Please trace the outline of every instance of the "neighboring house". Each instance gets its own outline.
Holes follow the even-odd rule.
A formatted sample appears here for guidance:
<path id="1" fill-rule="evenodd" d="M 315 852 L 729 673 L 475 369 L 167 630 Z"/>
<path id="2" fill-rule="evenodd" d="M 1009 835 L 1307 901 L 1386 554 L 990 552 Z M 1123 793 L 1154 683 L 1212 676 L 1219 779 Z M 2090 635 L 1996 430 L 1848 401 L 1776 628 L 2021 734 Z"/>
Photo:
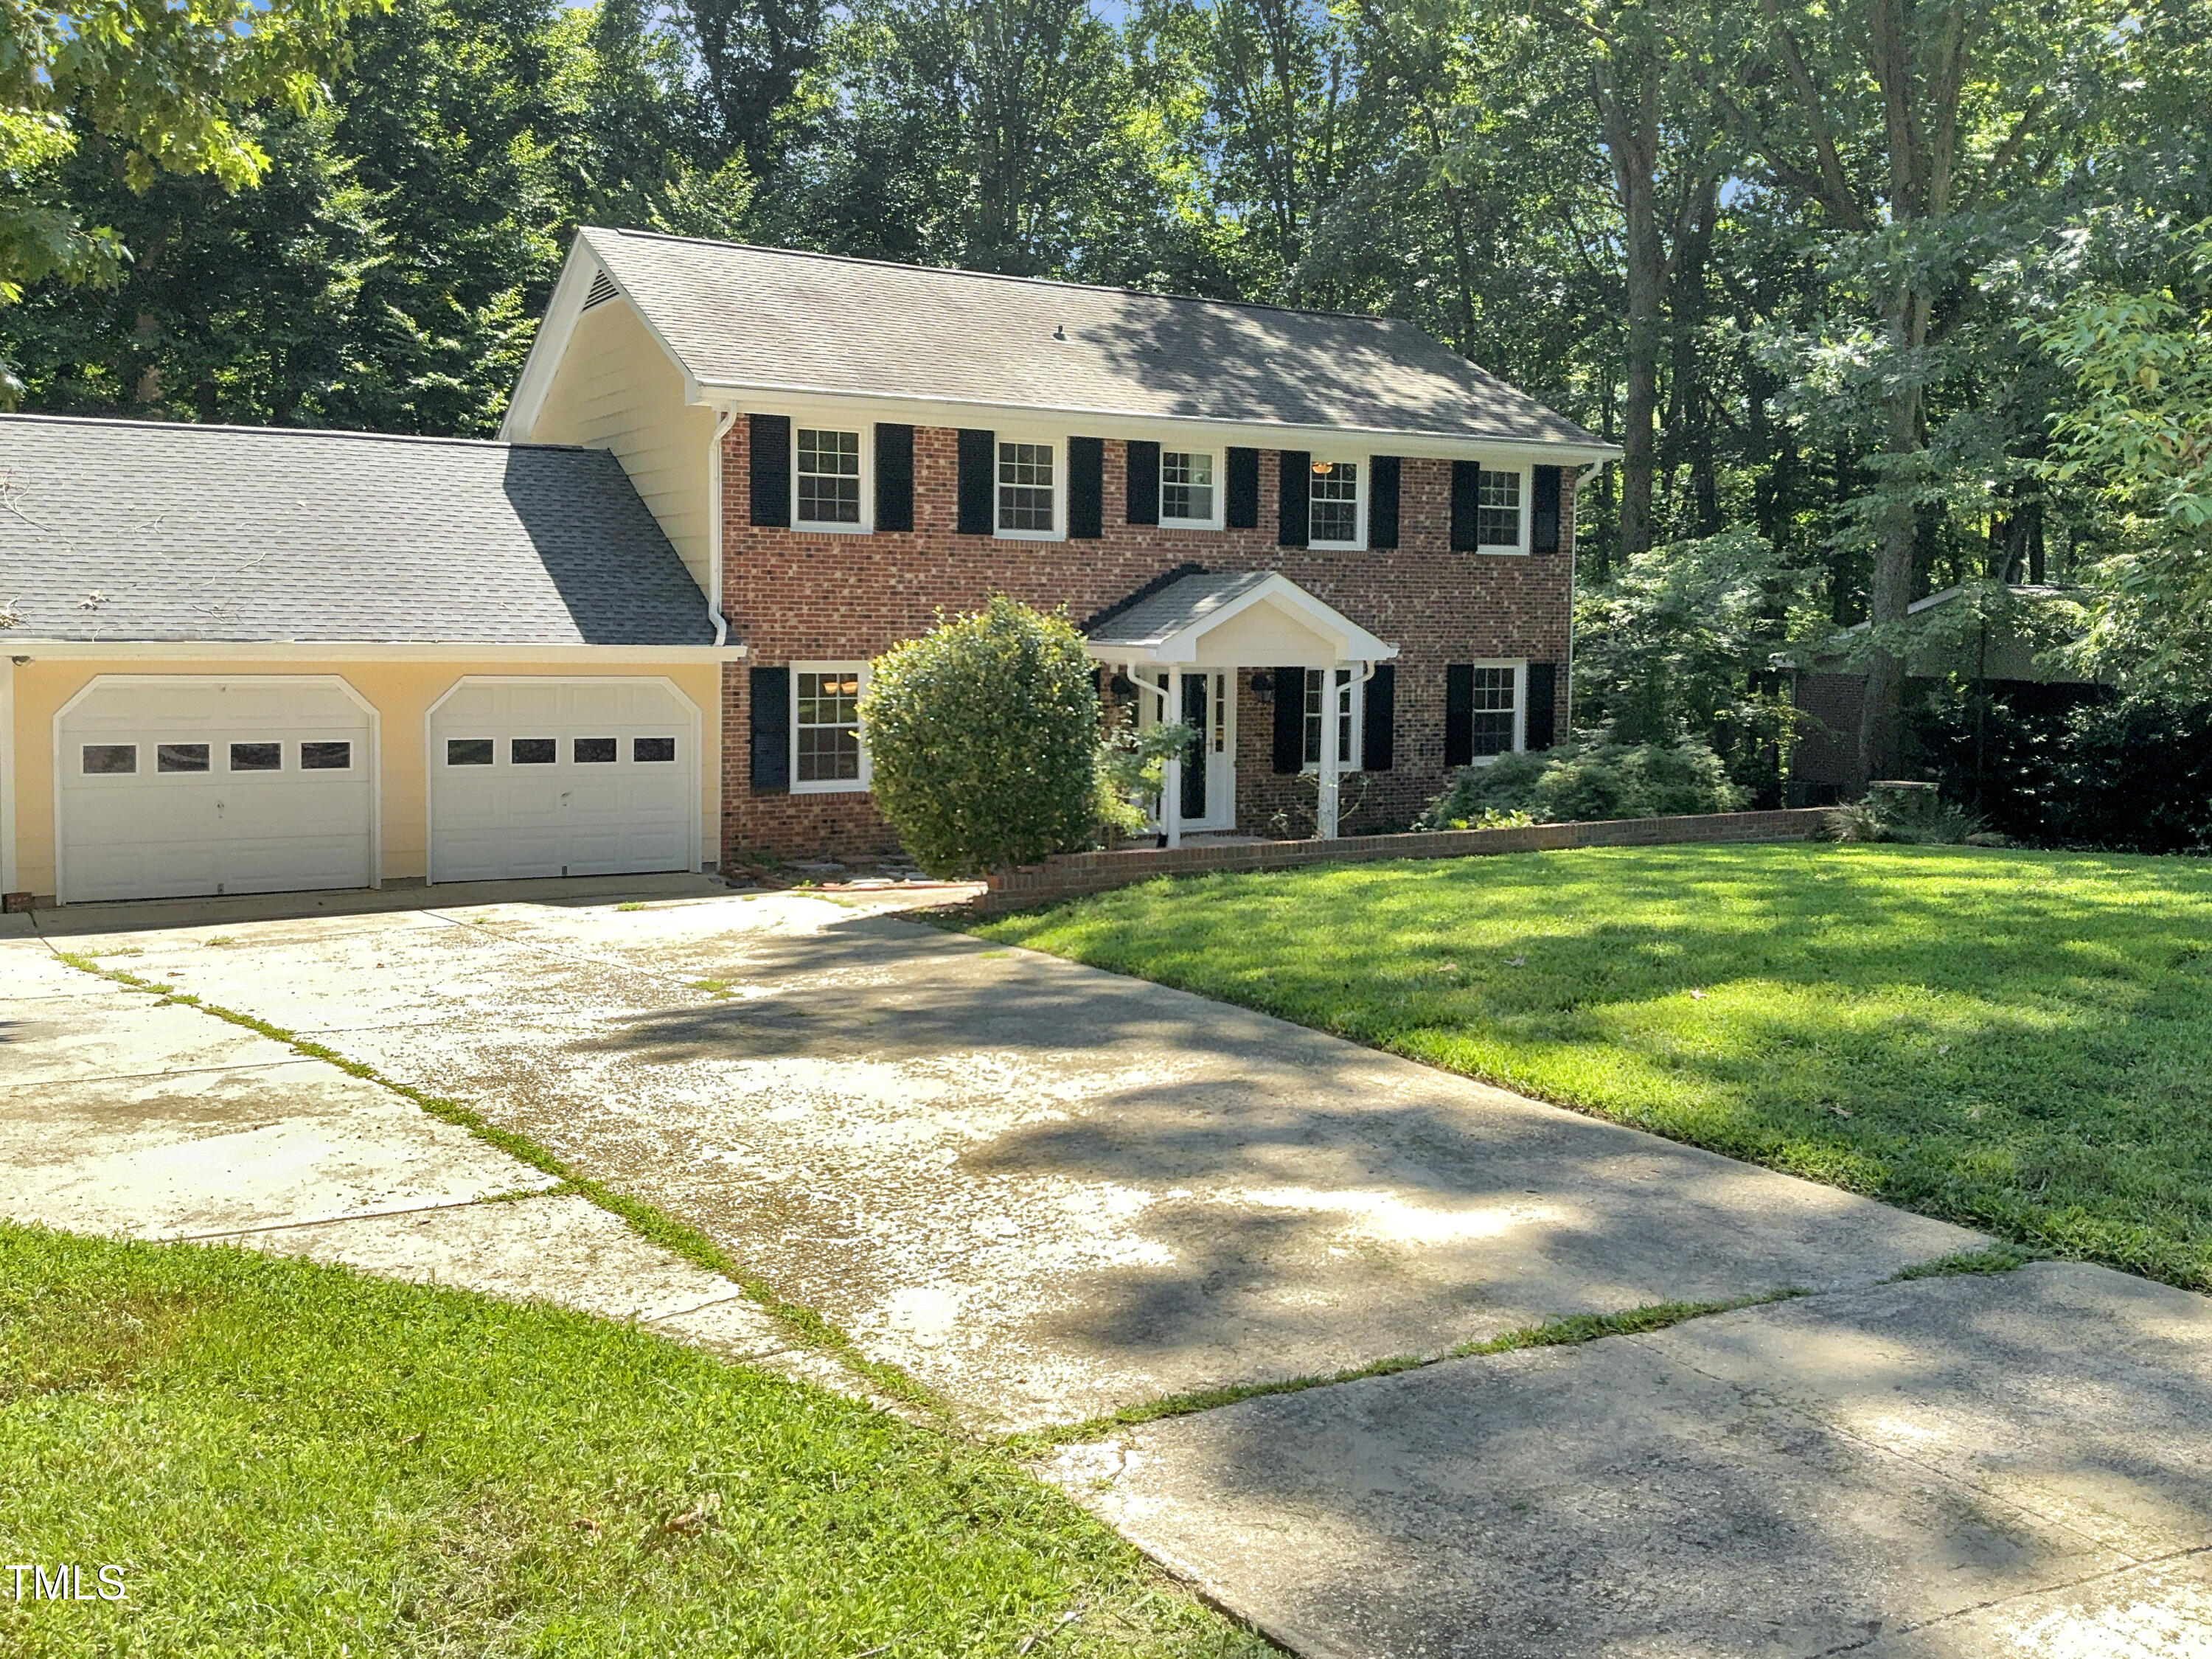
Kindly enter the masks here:
<path id="1" fill-rule="evenodd" d="M 656 868 L 884 848 L 855 705 L 873 656 L 997 592 L 1066 613 L 1085 626 L 1108 694 L 1202 733 L 1162 807 L 1166 833 L 1334 825 L 1403 822 L 1461 765 L 1565 734 L 1577 475 L 1618 453 L 1401 322 L 878 264 L 626 232 L 585 230 L 574 246 L 497 444 L 40 419 L 0 421 L 0 644 L 18 660 L 0 674 L 4 885 L 74 897 Z"/>
<path id="2" fill-rule="evenodd" d="M 1920 624 L 1919 641 L 1906 654 L 1905 693 L 1907 708 L 1938 682 L 1981 685 L 2019 712 L 2064 708 L 2100 692 L 2098 681 L 2039 653 L 2035 635 L 2051 632 L 2029 623 L 2037 612 L 2077 596 L 2074 591 L 2045 584 L 2013 584 L 2004 588 L 1996 617 L 1984 607 L 1958 611 L 1969 590 L 1954 586 L 1930 594 L 1911 605 L 1907 616 Z M 1794 805 L 1830 805 L 1850 791 L 1857 778 L 1861 720 L 1867 677 L 1845 643 L 1819 655 L 1786 663 L 1792 704 L 1808 719 L 1792 757 L 1790 792 Z M 1844 641 L 1866 631 L 1863 623 L 1844 631 Z"/>

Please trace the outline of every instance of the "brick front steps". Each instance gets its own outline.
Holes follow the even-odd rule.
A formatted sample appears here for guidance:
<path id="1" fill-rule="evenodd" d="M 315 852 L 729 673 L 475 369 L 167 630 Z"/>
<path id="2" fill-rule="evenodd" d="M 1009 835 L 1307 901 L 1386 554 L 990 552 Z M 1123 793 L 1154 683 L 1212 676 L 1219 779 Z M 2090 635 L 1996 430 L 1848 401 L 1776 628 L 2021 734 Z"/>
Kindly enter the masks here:
<path id="1" fill-rule="evenodd" d="M 1173 849 L 1143 848 L 1057 855 L 1003 876 L 991 876 L 976 907 L 988 913 L 1006 911 L 1130 884 L 1158 876 L 1279 869 L 1324 862 L 1460 857 L 1585 847 L 1786 840 L 1808 837 L 1827 814 L 1824 807 L 1541 824 L 1516 827 L 1248 843 L 1201 843 Z"/>

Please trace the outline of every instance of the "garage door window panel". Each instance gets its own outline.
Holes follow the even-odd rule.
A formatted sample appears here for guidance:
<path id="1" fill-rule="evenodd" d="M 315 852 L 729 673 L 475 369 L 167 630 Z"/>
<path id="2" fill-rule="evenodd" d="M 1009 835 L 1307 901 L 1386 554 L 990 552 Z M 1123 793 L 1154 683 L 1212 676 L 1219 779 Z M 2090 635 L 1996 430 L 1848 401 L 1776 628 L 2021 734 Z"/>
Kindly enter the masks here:
<path id="1" fill-rule="evenodd" d="M 558 757 L 558 741 L 552 738 L 520 738 L 510 740 L 510 762 L 516 765 L 548 765 L 556 763 Z"/>
<path id="2" fill-rule="evenodd" d="M 641 737 L 633 741 L 633 761 L 639 763 L 672 763 L 677 758 L 677 740 L 672 737 Z"/>
<path id="3" fill-rule="evenodd" d="M 349 741 L 309 741 L 301 744 L 301 766 L 303 770 L 351 770 L 353 746 Z"/>
<path id="4" fill-rule="evenodd" d="M 195 774 L 210 771 L 210 745 L 204 743 L 191 744 L 161 744 L 157 746 L 157 771 L 166 774 L 185 773 Z"/>
<path id="5" fill-rule="evenodd" d="M 87 775 L 136 775 L 137 769 L 137 746 L 131 744 L 82 744 L 81 763 L 82 773 Z"/>
<path id="6" fill-rule="evenodd" d="M 572 759 L 578 764 L 600 764 L 613 763 L 617 761 L 619 746 L 617 738 L 577 738 L 573 740 Z"/>
<path id="7" fill-rule="evenodd" d="M 491 738 L 449 739 L 447 744 L 446 762 L 448 766 L 490 766 L 495 763 L 495 745 Z"/>
<path id="8" fill-rule="evenodd" d="M 228 744 L 228 769 L 233 774 L 244 773 L 276 772 L 282 770 L 283 747 L 281 742 L 246 742 Z"/>

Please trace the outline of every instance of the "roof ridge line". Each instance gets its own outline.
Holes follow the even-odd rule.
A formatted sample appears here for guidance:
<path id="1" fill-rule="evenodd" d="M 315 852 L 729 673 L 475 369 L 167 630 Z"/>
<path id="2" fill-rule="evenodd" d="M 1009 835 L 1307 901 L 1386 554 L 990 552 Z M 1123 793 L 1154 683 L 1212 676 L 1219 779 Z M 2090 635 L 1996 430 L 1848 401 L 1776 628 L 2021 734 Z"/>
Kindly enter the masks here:
<path id="1" fill-rule="evenodd" d="M 835 253 L 820 250 L 781 247 L 619 227 L 585 226 L 580 231 L 600 231 L 627 239 L 658 241 L 886 269 L 1161 300 L 1176 303 L 1287 313 L 1295 315 L 1328 317 L 1403 326 L 1404 319 L 1380 313 L 1155 291 L 1114 285 Z"/>

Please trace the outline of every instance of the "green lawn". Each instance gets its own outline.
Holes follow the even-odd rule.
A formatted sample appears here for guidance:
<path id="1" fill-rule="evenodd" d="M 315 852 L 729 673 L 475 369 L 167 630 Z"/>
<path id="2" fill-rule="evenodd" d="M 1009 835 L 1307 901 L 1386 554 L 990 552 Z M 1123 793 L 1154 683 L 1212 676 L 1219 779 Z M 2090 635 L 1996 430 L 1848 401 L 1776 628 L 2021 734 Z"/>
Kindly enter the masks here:
<path id="1" fill-rule="evenodd" d="M 1582 851 L 1162 881 L 978 926 L 978 933 L 1248 1006 L 1688 1141 L 1986 1229 L 2017 1243 L 2212 1291 L 2212 865 L 2180 860 L 1951 848 L 1798 844 Z"/>
<path id="2" fill-rule="evenodd" d="M 1265 1647 L 1166 1587 L 1108 1532 L 1000 1459 L 833 1396 L 712 1359 L 618 1324 L 228 1249 L 110 1243 L 0 1224 L 0 1651 L 9 1655 L 365 1659 L 369 1656 L 803 1656 L 807 1659 L 1012 1655 L 1116 1655 L 1257 1656 Z M 121 1565 L 126 1600 L 73 1601 L 13 1600 L 7 1563 L 83 1564 L 82 1594 L 94 1596 L 99 1564 Z"/>

